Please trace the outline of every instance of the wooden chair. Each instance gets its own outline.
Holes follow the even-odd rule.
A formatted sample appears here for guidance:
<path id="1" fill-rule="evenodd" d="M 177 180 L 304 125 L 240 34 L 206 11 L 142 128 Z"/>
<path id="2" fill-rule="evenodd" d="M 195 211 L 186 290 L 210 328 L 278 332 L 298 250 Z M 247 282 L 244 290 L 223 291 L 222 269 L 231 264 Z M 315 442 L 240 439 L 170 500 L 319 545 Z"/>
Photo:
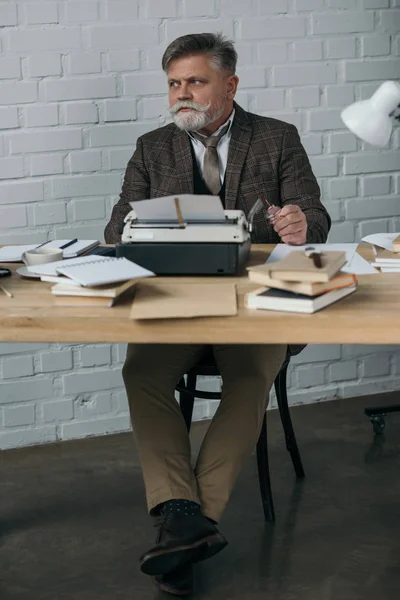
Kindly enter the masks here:
<path id="1" fill-rule="evenodd" d="M 186 383 L 183 377 L 176 388 L 179 393 L 179 403 L 188 431 L 190 431 L 195 398 L 220 400 L 221 396 L 219 392 L 196 390 L 197 376 L 220 376 L 220 374 L 211 351 L 209 351 L 198 364 L 186 374 Z M 291 420 L 287 397 L 287 371 L 290 359 L 289 352 L 275 380 L 274 384 L 280 416 L 285 436 L 287 450 L 289 451 L 295 472 L 297 478 L 304 478 L 305 475 L 293 428 Z M 275 521 L 275 514 L 270 477 L 268 457 L 267 430 L 266 415 L 265 415 L 256 448 L 260 490 L 265 520 L 271 522 Z"/>

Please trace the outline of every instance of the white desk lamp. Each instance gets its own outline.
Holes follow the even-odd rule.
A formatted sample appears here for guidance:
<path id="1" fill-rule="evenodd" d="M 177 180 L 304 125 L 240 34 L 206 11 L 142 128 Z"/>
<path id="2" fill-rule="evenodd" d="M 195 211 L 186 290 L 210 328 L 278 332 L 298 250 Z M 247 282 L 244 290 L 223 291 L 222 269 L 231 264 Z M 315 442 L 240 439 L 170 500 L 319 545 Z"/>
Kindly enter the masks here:
<path id="1" fill-rule="evenodd" d="M 390 138 L 392 127 L 392 122 L 391 117 L 400 120 L 400 111 L 395 110 L 400 108 L 400 85 L 396 82 L 390 81 L 386 81 L 375 92 L 370 99 L 356 102 L 343 110 L 341 114 L 341 118 L 350 131 L 366 142 L 376 146 L 385 146 Z M 365 408 L 364 413 L 371 420 L 375 434 L 383 434 L 385 427 L 385 417 L 387 413 L 396 412 L 400 412 L 400 404 L 393 405 Z"/>
<path id="2" fill-rule="evenodd" d="M 363 140 L 373 145 L 382 147 L 386 145 L 390 138 L 392 127 L 392 123 L 391 116 L 400 120 L 400 112 L 396 113 L 396 109 L 400 107 L 400 84 L 393 81 L 385 81 L 375 92 L 370 99 L 356 102 L 344 109 L 341 114 L 341 118 L 350 131 Z"/>

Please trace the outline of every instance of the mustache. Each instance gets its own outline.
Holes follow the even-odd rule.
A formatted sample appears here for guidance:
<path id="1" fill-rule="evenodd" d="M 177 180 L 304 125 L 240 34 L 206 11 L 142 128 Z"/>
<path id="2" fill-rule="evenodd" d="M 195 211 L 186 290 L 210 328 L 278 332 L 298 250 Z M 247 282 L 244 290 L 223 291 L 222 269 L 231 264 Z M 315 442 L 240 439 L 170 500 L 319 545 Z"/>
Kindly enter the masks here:
<path id="1" fill-rule="evenodd" d="M 189 101 L 177 101 L 173 106 L 169 108 L 169 112 L 173 115 L 177 113 L 180 109 L 185 108 L 187 108 L 195 110 L 201 113 L 204 113 L 208 111 L 211 105 L 209 102 L 206 106 L 204 106 L 199 104 L 195 102 Z"/>

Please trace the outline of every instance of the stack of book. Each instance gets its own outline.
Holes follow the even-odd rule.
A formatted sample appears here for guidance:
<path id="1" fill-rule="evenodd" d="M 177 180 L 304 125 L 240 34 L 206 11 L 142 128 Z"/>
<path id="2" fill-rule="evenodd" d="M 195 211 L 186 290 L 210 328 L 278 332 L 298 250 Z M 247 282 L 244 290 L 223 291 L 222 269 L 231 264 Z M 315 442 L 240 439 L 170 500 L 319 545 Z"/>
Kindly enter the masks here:
<path id="1" fill-rule="evenodd" d="M 292 252 L 280 261 L 264 264 L 248 268 L 249 280 L 265 286 L 245 295 L 245 303 L 248 308 L 307 313 L 313 313 L 347 296 L 356 290 L 357 282 L 355 275 L 340 272 L 346 261 L 345 253 L 332 251 L 319 254 L 320 265 L 316 266 L 313 260 L 304 252 L 299 250 Z"/>
<path id="2" fill-rule="evenodd" d="M 394 252 L 387 250 L 383 249 L 379 249 L 372 265 L 377 268 L 380 268 L 381 272 L 388 273 L 396 273 L 400 272 L 400 244 L 395 244 L 396 240 L 393 241 Z"/>
<path id="3" fill-rule="evenodd" d="M 125 258 L 90 256 L 81 257 L 26 267 L 29 272 L 40 277 L 42 281 L 51 282 L 56 284 L 51 288 L 51 292 L 55 298 L 54 301 L 56 305 L 71 306 L 78 305 L 111 306 L 134 286 L 136 282 L 144 278 L 154 276 L 154 273 Z"/>
<path id="4" fill-rule="evenodd" d="M 144 278 L 154 276 L 154 273 L 125 258 L 101 257 L 87 257 L 83 259 L 64 261 L 55 268 L 57 278 L 61 277 L 64 279 L 52 287 L 51 291 L 55 298 L 55 304 L 66 306 L 80 305 L 111 306 L 134 286 L 136 282 Z"/>
<path id="5" fill-rule="evenodd" d="M 392 241 L 393 247 L 393 249 L 395 253 L 400 253 L 400 236 L 398 236 Z"/>
<path id="6" fill-rule="evenodd" d="M 58 306 L 97 306 L 110 307 L 114 306 L 116 302 L 126 296 L 136 283 L 136 280 L 131 280 L 121 284 L 115 285 L 116 284 L 89 287 L 85 287 L 64 282 L 58 283 L 52 287 L 51 291 L 54 297 L 54 304 Z"/>

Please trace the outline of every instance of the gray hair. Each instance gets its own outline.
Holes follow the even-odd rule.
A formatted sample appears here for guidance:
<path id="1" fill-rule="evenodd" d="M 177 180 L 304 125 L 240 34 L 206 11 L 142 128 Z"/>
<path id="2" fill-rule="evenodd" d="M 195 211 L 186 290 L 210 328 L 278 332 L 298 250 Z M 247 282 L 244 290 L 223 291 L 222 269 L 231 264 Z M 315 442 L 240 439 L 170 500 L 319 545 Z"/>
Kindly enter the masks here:
<path id="1" fill-rule="evenodd" d="M 165 51 L 162 58 L 162 68 L 167 74 L 172 60 L 195 55 L 209 55 L 214 68 L 224 71 L 231 75 L 235 74 L 237 59 L 237 54 L 232 41 L 223 36 L 222 33 L 203 33 L 199 34 L 189 34 L 178 38 L 171 42 Z"/>

